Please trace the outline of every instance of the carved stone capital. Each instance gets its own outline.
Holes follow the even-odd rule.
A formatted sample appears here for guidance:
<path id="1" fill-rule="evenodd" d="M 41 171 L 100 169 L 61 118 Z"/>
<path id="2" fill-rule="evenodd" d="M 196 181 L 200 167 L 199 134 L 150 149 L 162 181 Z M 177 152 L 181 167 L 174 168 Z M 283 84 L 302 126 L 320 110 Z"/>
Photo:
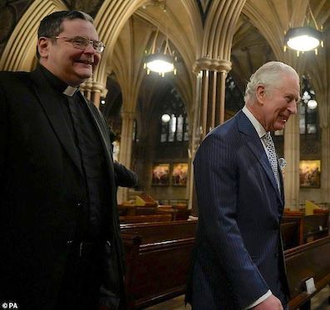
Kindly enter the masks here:
<path id="1" fill-rule="evenodd" d="M 197 74 L 198 73 L 203 70 L 206 70 L 220 72 L 228 73 L 232 68 L 232 64 L 230 61 L 226 60 L 214 59 L 206 57 L 205 57 L 198 59 L 193 66 L 193 72 Z"/>

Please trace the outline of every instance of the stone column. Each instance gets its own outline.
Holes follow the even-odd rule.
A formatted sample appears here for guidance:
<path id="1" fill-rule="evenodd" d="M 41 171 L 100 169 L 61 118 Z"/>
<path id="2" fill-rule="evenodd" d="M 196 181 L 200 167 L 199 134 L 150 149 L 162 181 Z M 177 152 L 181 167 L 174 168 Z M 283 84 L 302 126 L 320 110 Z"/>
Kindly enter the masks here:
<path id="1" fill-rule="evenodd" d="M 195 200 L 196 202 L 196 198 L 194 186 L 193 163 L 196 151 L 201 139 L 200 118 L 200 105 L 201 101 L 202 79 L 202 72 L 196 73 L 194 100 L 192 115 L 193 116 L 191 132 L 191 137 L 188 155 L 189 155 L 189 165 L 188 184 L 187 189 L 188 193 L 187 194 L 189 203 L 188 208 L 192 210 L 192 215 L 196 215 L 197 210 Z"/>
<path id="2" fill-rule="evenodd" d="M 95 82 L 90 79 L 81 84 L 80 89 L 84 95 L 87 99 L 92 101 L 96 107 L 100 108 L 100 102 L 101 94 L 105 91 L 105 87 L 101 83 Z"/>
<path id="3" fill-rule="evenodd" d="M 193 178 L 193 162 L 197 148 L 208 132 L 218 125 L 224 122 L 225 108 L 225 83 L 227 74 L 231 69 L 231 62 L 224 60 L 205 58 L 201 58 L 195 62 L 193 70 L 196 74 L 196 89 L 194 101 L 194 116 L 192 132 L 192 137 L 190 145 L 190 168 L 189 191 L 188 195 L 189 199 L 189 208 L 192 209 L 193 216 L 198 214 Z"/>
<path id="4" fill-rule="evenodd" d="M 122 112 L 121 114 L 122 120 L 122 124 L 120 144 L 119 158 L 119 162 L 124 165 L 129 169 L 131 165 L 132 151 L 132 147 L 133 127 L 133 123 L 135 119 L 135 113 L 131 112 Z M 122 203 L 123 201 L 127 200 L 128 196 L 128 188 L 119 187 L 117 197 L 118 203 Z"/>
<path id="5" fill-rule="evenodd" d="M 201 95 L 200 124 L 201 138 L 204 138 L 208 132 L 218 125 L 224 122 L 225 108 L 225 82 L 227 74 L 231 69 L 231 62 L 224 60 L 202 58 L 197 60 L 194 66 L 194 72 L 201 74 L 202 78 L 201 86 L 202 84 Z"/>
<path id="6" fill-rule="evenodd" d="M 285 170 L 284 184 L 285 200 L 285 207 L 295 210 L 299 209 L 299 190 L 300 192 L 299 176 L 300 147 L 299 118 L 299 114 L 291 116 L 285 127 L 284 136 L 284 157 L 287 163 Z"/>
<path id="7" fill-rule="evenodd" d="M 330 174 L 330 129 L 329 124 L 325 123 L 321 125 L 321 197 L 322 201 L 320 202 L 329 202 L 330 200 L 330 180 L 329 176 Z"/>

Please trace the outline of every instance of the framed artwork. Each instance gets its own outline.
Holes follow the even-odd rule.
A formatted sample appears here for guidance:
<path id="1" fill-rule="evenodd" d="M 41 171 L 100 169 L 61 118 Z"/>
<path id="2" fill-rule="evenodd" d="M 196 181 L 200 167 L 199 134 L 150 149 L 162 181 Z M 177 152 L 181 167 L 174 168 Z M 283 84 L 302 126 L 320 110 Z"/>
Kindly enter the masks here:
<path id="1" fill-rule="evenodd" d="M 186 163 L 176 163 L 172 165 L 174 166 L 173 167 L 171 176 L 172 180 L 172 185 L 175 186 L 186 186 L 187 182 L 187 178 L 188 164 Z"/>
<path id="2" fill-rule="evenodd" d="M 153 166 L 152 173 L 152 185 L 164 186 L 168 186 L 170 182 L 170 164 L 166 163 L 162 163 L 160 164 L 156 164 Z"/>
<path id="3" fill-rule="evenodd" d="M 321 163 L 321 161 L 319 160 L 301 160 L 299 165 L 300 187 L 305 188 L 319 188 L 320 186 Z"/>

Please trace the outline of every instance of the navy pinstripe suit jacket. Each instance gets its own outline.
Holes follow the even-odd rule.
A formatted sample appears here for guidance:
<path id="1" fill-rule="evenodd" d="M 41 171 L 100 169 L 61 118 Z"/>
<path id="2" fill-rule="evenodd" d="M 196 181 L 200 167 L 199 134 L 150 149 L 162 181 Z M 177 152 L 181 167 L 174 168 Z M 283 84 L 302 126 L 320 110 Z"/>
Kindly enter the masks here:
<path id="1" fill-rule="evenodd" d="M 193 252 L 192 266 L 188 281 L 186 300 L 193 304 L 193 309 L 212 309 L 219 310 L 242 309 L 250 305 L 270 289 L 272 293 L 282 299 L 282 303 L 286 303 L 286 297 L 280 296 L 281 287 L 288 296 L 288 287 L 285 274 L 282 246 L 280 235 L 280 221 L 284 206 L 284 198 L 278 189 L 270 164 L 259 137 L 252 124 L 241 110 L 231 119 L 222 125 L 216 128 L 207 135 L 196 154 L 194 166 L 195 183 L 199 209 L 199 220 L 196 238 L 196 246 Z M 283 194 L 283 186 L 282 177 L 280 172 L 281 191 Z"/>

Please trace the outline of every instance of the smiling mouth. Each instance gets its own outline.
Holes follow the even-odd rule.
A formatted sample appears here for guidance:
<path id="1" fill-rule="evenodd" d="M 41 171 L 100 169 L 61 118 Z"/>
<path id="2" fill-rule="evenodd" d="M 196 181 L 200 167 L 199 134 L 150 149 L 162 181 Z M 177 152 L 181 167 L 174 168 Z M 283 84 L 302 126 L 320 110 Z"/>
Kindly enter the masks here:
<path id="1" fill-rule="evenodd" d="M 288 121 L 288 117 L 283 115 L 281 116 L 280 117 L 281 121 L 284 123 L 286 123 Z"/>
<path id="2" fill-rule="evenodd" d="M 85 60 L 79 60 L 76 62 L 89 65 L 93 66 L 91 65 L 93 65 L 93 61 Z"/>

